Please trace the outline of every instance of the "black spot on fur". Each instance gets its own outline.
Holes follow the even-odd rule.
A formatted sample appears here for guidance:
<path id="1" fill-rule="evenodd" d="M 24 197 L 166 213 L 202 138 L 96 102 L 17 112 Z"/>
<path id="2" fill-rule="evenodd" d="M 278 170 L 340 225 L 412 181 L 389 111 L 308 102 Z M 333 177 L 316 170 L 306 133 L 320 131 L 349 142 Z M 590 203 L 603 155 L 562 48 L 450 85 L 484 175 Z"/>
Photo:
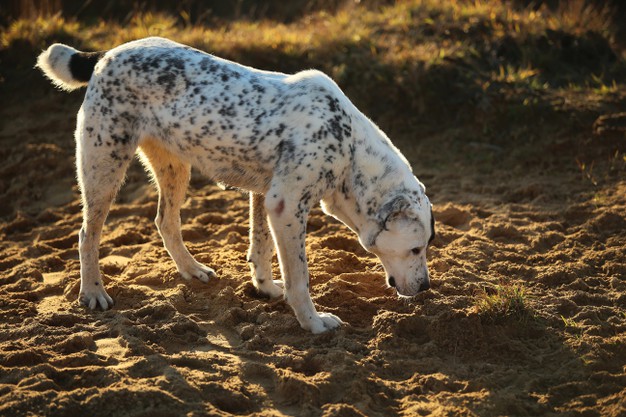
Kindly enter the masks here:
<path id="1" fill-rule="evenodd" d="M 167 57 L 166 62 L 170 68 L 170 69 L 174 68 L 178 70 L 182 70 L 185 68 L 185 64 L 183 59 L 176 57 Z"/>
<path id="2" fill-rule="evenodd" d="M 98 52 L 80 52 L 76 53 L 70 57 L 69 65 L 72 76 L 75 80 L 83 82 L 88 82 L 93 74 L 94 68 L 97 63 L 104 54 L 103 50 Z"/>
<path id="3" fill-rule="evenodd" d="M 176 82 L 176 75 L 175 74 L 166 72 L 162 74 L 156 79 L 156 82 L 160 85 L 164 86 L 165 89 L 167 94 L 171 93 L 171 91 L 175 88 Z"/>

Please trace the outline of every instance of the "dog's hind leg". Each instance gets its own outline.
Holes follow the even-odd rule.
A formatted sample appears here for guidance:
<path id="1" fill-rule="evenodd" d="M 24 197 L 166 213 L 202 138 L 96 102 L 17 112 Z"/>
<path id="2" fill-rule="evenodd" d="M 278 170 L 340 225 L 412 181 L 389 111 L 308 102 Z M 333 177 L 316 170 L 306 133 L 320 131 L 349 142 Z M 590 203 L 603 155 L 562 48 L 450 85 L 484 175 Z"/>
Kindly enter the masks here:
<path id="1" fill-rule="evenodd" d="M 155 222 L 162 238 L 166 249 L 175 263 L 178 271 L 186 279 L 196 278 L 204 282 L 208 282 L 210 278 L 216 276 L 214 270 L 196 261 L 186 248 L 181 235 L 181 228 L 180 209 L 184 201 L 190 178 L 190 165 L 158 144 L 156 140 L 148 139 L 141 144 L 142 161 L 151 172 L 158 187 L 159 195 L 158 211 Z"/>
<path id="2" fill-rule="evenodd" d="M 264 205 L 265 196 L 250 192 L 250 244 L 247 259 L 251 269 L 253 286 L 262 294 L 274 298 L 278 297 L 283 295 L 283 289 L 278 285 L 282 285 L 282 281 L 272 280 L 272 267 L 271 262 L 273 251 L 273 243 L 267 221 L 267 216 Z"/>
<path id="3" fill-rule="evenodd" d="M 135 146 L 130 144 L 113 145 L 113 140 L 106 141 L 107 146 L 103 145 L 100 134 L 96 134 L 91 126 L 86 129 L 82 126 L 84 118 L 80 111 L 76 136 L 77 142 L 77 174 L 82 195 L 83 211 L 83 221 L 79 236 L 79 249 L 81 282 L 79 297 L 79 301 L 91 309 L 95 309 L 98 304 L 104 311 L 113 305 L 113 301 L 104 288 L 99 268 L 99 246 L 102 229 L 112 203 L 123 181 L 126 171 L 135 151 Z"/>

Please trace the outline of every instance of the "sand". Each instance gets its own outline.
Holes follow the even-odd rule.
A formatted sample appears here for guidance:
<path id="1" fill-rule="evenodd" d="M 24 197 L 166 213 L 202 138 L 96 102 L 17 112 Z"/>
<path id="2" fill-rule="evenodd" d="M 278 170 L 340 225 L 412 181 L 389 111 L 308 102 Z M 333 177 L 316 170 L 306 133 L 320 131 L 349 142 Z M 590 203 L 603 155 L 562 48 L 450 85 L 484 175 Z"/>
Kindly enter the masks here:
<path id="1" fill-rule="evenodd" d="M 434 201 L 438 235 L 428 253 L 433 289 L 406 301 L 385 286 L 383 270 L 376 258 L 366 252 L 347 228 L 314 208 L 308 227 L 307 250 L 312 279 L 312 296 L 318 309 L 339 315 L 347 324 L 335 332 L 313 336 L 300 328 L 290 308 L 282 301 L 259 298 L 251 285 L 245 255 L 248 242 L 248 197 L 238 191 L 224 191 L 195 174 L 182 214 L 184 239 L 197 259 L 215 269 L 220 277 L 207 283 L 182 280 L 164 249 L 153 222 L 156 212 L 156 193 L 138 164 L 134 164 L 104 229 L 100 253 L 105 285 L 116 303 L 112 311 L 90 311 L 78 305 L 79 271 L 77 236 L 81 221 L 79 198 L 74 178 L 74 121 L 83 92 L 67 95 L 54 91 L 42 81 L 27 98 L 17 97 L 0 110 L 0 217 L 0 416 L 201 416 L 206 415 L 327 416 L 448 415 L 452 416 L 541 415 L 617 416 L 626 414 L 626 188 L 623 171 L 608 173 L 603 183 L 595 186 L 570 157 L 560 158 L 550 142 L 536 144 L 546 156 L 542 162 L 520 153 L 514 159 L 496 146 L 456 142 L 430 134 L 416 145 L 400 142 Z M 524 288 L 524 314 L 492 318 L 479 313 L 475 302 L 486 294 L 493 294 L 498 285 Z M 470 161 L 455 157 L 468 152 L 483 157 Z M 497 158 L 510 158 L 511 166 L 490 163 Z"/>

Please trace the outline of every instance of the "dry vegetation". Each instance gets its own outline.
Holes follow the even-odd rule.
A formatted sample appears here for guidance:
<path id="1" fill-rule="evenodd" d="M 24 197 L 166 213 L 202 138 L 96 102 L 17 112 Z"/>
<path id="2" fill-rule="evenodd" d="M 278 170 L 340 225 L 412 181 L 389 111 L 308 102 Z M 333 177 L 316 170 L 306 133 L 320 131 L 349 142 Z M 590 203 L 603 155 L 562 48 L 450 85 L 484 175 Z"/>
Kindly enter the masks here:
<path id="1" fill-rule="evenodd" d="M 552 415 L 617 416 L 626 414 L 626 114 L 626 64 L 615 7 L 579 0 L 554 2 L 554 7 L 523 7 L 523 2 L 406 0 L 395 2 L 302 2 L 305 13 L 290 12 L 282 22 L 256 9 L 253 20 L 185 12 L 183 2 L 171 10 L 137 10 L 109 17 L 59 14 L 60 1 L 33 2 L 25 18 L 7 19 L 0 33 L 0 415 L 112 415 L 134 416 L 267 415 L 357 416 L 362 415 Z M 207 286 L 182 283 L 165 253 L 152 222 L 157 200 L 139 166 L 134 166 L 106 228 L 101 253 L 108 288 L 118 303 L 113 311 L 91 314 L 75 304 L 79 271 L 75 236 L 80 224 L 80 209 L 73 171 L 73 122 L 83 93 L 58 93 L 32 67 L 38 51 L 58 40 L 84 50 L 103 50 L 133 39 L 154 35 L 164 36 L 255 67 L 290 72 L 313 67 L 330 74 L 356 104 L 388 133 L 409 159 L 434 201 L 439 233 L 429 253 L 433 290 L 405 303 L 384 288 L 381 269 L 343 226 L 314 211 L 307 242 L 315 303 L 351 323 L 334 334 L 312 337 L 300 330 L 286 304 L 256 299 L 242 258 L 247 242 L 246 198 L 236 193 L 219 191 L 204 178 L 195 177 L 183 212 L 184 234 L 194 255 L 217 269 L 221 279 Z"/>

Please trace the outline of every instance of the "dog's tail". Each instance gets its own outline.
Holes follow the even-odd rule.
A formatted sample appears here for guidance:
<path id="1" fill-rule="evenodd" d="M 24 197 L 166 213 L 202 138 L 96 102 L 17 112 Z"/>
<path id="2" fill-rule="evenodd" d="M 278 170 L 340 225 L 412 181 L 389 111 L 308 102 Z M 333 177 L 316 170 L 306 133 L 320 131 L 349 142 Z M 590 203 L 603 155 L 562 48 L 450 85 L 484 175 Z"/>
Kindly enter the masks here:
<path id="1" fill-rule="evenodd" d="M 57 43 L 52 45 L 46 50 L 39 55 L 36 66 L 40 68 L 43 72 L 55 85 L 61 89 L 69 91 L 79 88 L 88 84 L 98 60 L 103 56 L 105 52 L 82 52 L 66 45 Z"/>

